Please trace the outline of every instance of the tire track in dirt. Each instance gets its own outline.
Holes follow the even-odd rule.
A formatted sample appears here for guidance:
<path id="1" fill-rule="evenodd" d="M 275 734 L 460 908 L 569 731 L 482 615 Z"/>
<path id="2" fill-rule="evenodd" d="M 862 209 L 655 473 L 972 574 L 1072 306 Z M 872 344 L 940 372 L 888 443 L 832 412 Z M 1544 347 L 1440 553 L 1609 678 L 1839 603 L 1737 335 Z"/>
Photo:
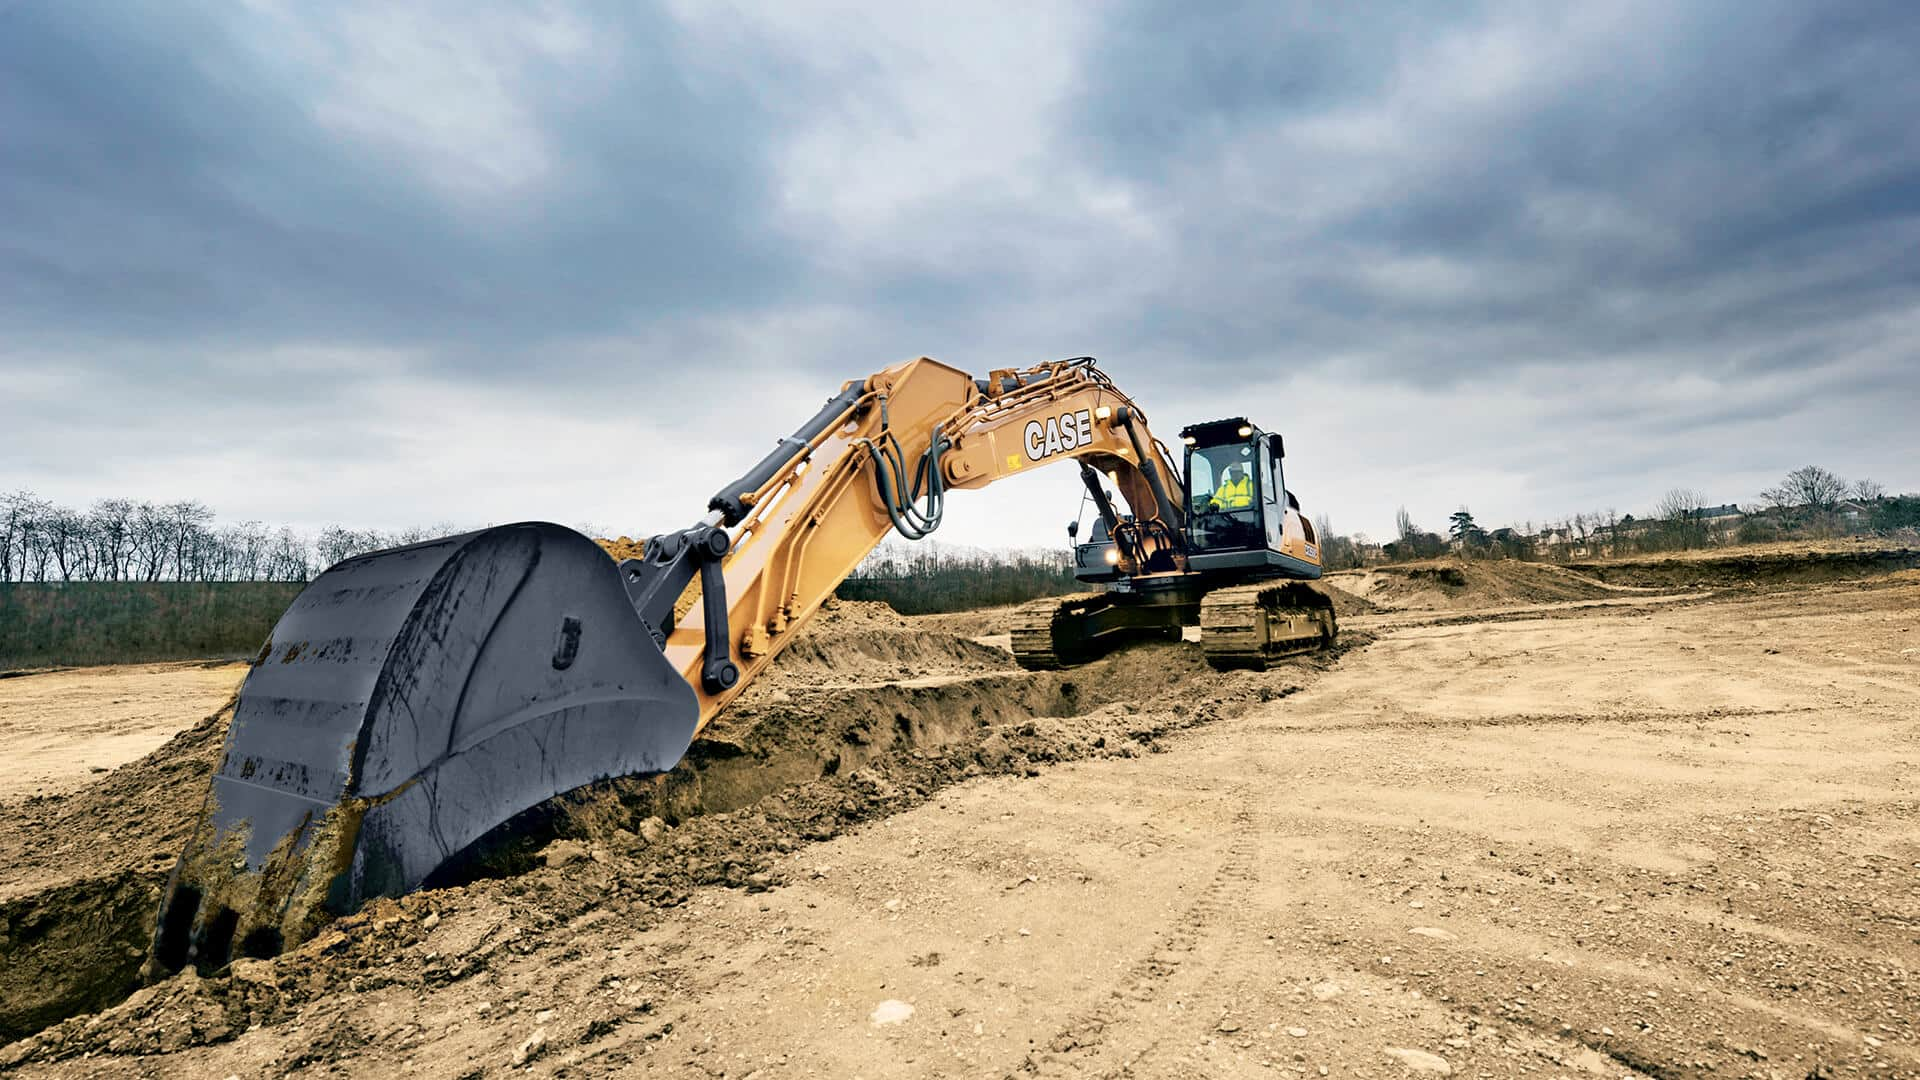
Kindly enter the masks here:
<path id="1" fill-rule="evenodd" d="M 1246 930 L 1244 919 L 1250 887 L 1257 878 L 1253 865 L 1257 844 L 1248 790 L 1236 787 L 1227 796 L 1240 805 L 1234 814 L 1225 853 L 1196 899 L 1106 993 L 1105 1000 L 1068 1020 L 1039 1052 L 1032 1054 L 1008 1076 L 1124 1076 L 1161 1046 L 1160 1029 L 1153 1023 L 1141 1023 L 1155 1001 L 1208 982 L 1214 969 L 1190 963 L 1208 946 Z M 1119 1062 L 1102 1065 L 1117 1056 Z"/>

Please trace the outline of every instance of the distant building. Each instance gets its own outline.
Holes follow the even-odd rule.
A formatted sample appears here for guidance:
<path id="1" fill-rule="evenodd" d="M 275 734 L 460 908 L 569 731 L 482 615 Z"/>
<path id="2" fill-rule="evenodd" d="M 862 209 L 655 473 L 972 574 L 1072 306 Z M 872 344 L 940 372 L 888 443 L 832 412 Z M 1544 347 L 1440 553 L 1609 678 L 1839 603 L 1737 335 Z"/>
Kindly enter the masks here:
<path id="1" fill-rule="evenodd" d="M 1534 544 L 1543 549 L 1556 550 L 1568 547 L 1573 544 L 1573 538 L 1572 531 L 1565 527 L 1553 527 L 1541 530 L 1533 539 Z"/>

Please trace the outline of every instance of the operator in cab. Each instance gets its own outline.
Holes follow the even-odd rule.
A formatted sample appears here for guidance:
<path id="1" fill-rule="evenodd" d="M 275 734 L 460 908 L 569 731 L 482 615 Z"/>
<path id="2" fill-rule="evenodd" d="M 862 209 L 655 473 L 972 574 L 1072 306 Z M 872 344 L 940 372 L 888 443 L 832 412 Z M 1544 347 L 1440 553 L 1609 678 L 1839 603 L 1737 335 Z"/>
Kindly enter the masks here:
<path id="1" fill-rule="evenodd" d="M 1223 473 L 1222 479 L 1209 500 L 1209 508 L 1216 510 L 1237 510 L 1250 508 L 1253 504 L 1252 480 L 1245 466 L 1239 463 L 1234 463 L 1227 466 Z"/>

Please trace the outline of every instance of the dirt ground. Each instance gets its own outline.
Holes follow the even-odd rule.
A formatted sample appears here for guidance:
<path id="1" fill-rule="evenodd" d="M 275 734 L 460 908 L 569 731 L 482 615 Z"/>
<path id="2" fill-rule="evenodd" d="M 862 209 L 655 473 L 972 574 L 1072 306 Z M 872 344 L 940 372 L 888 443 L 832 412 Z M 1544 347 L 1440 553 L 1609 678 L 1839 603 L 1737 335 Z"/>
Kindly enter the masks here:
<path id="1" fill-rule="evenodd" d="M 988 622 L 906 620 L 864 604 L 830 612 L 673 776 L 594 792 L 545 825 L 540 867 L 374 905 L 289 955 L 136 991 L 96 985 L 98 1014 L 49 998 L 33 1013 L 27 981 L 0 974 L 0 1023 L 40 1032 L 0 1049 L 0 1070 L 31 1076 L 655 1075 L 681 1077 L 1317 1076 L 1920 1077 L 1920 574 L 1896 557 L 1836 579 L 1831 565 L 1755 582 L 1723 567 L 1671 588 L 1445 564 L 1459 573 L 1348 587 L 1372 610 L 1343 615 L 1344 650 L 1259 673 L 1207 671 L 1191 643 L 1141 647 L 1068 673 L 1025 673 L 973 639 L 996 632 Z M 84 949 L 112 923 L 124 953 L 151 915 L 177 825 L 143 820 L 196 806 L 220 733 L 218 717 L 85 788 L 1 806 L 0 972 L 56 972 L 108 962 Z"/>
<path id="2" fill-rule="evenodd" d="M 246 664 L 193 662 L 78 668 L 0 679 L 0 738 L 7 747 L 8 768 L 0 772 L 0 802 L 75 790 L 97 776 L 153 751 L 193 721 L 215 710 L 235 691 L 248 668 Z"/>

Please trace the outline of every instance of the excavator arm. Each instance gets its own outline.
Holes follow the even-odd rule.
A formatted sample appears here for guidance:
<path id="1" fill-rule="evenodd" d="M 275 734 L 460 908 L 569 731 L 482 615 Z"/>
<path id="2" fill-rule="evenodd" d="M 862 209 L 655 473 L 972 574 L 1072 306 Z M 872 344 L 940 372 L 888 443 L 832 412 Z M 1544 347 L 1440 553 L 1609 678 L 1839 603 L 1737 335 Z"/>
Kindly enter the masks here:
<path id="1" fill-rule="evenodd" d="M 271 956 L 372 897 L 407 893 L 497 825 L 545 799 L 599 779 L 671 770 L 700 730 L 765 668 L 856 565 L 891 532 L 924 537 L 940 524 L 947 490 L 976 488 L 1059 461 L 1077 461 L 1131 574 L 1178 574 L 1186 569 L 1179 473 L 1138 407 L 1086 357 L 976 377 L 923 357 L 850 383 L 744 476 L 720 490 L 694 525 L 647 540 L 640 558 L 614 563 L 588 538 L 547 522 L 510 525 L 348 559 L 316 577 L 282 617 L 244 683 L 200 821 L 165 893 L 146 973 L 153 978 L 191 964 L 211 972 L 238 956 Z M 1131 512 L 1124 521 L 1103 491 L 1102 477 L 1112 480 Z"/>
<path id="2" fill-rule="evenodd" d="M 626 560 L 620 569 L 644 622 L 665 632 L 658 639 L 668 660 L 696 690 L 701 728 L 781 650 L 794 632 L 890 532 L 921 538 L 939 525 L 947 490 L 976 488 L 1067 459 L 1113 481 L 1131 512 L 1132 522 L 1112 521 L 1134 572 L 1184 569 L 1178 473 L 1139 410 L 1088 358 L 975 377 L 931 359 L 921 357 L 851 383 L 763 461 L 710 500 L 708 516 L 693 527 L 648 541 L 645 558 Z M 673 603 L 691 581 L 700 581 L 701 602 L 675 623 Z"/>

